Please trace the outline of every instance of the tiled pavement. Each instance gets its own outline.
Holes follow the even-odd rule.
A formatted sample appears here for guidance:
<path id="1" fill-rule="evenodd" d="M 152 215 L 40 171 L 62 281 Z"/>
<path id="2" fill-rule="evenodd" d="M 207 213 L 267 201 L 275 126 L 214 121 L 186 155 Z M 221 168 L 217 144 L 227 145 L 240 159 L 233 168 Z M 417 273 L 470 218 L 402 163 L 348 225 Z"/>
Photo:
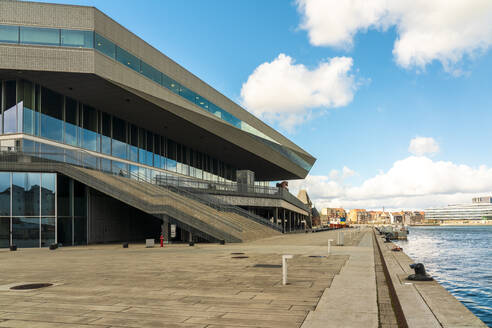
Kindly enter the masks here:
<path id="1" fill-rule="evenodd" d="M 325 289 L 329 287 L 334 277 L 346 262 L 353 247 L 361 238 L 362 233 L 353 234 L 353 241 L 346 236 L 346 247 L 332 247 L 332 254 L 327 257 L 308 257 L 312 255 L 327 255 L 327 239 L 335 239 L 335 232 L 322 232 L 313 234 L 283 235 L 244 244 L 213 245 L 199 244 L 194 247 L 183 245 L 167 245 L 163 248 L 146 249 L 143 245 L 131 245 L 127 250 L 118 245 L 108 245 L 66 248 L 50 251 L 46 249 L 21 249 L 16 252 L 0 251 L 0 327 L 65 327 L 210 327 L 300 327 L 309 311 L 314 309 Z M 50 282 L 55 286 L 31 291 L 10 291 L 9 286 L 32 282 Z M 295 254 L 294 259 L 289 260 L 289 285 L 281 286 L 281 254 Z M 267 264 L 271 267 L 256 267 L 257 264 Z M 236 256 L 248 256 L 248 258 L 233 258 Z"/>

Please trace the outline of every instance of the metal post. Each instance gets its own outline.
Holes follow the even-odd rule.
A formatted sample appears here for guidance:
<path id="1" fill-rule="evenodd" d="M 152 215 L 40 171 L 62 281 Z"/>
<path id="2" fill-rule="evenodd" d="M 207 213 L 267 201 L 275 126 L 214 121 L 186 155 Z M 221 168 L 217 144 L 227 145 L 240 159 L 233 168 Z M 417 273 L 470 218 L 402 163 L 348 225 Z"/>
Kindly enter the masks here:
<path id="1" fill-rule="evenodd" d="M 282 232 L 285 233 L 286 231 L 286 222 L 285 224 L 286 218 L 286 213 L 285 209 L 282 209 L 283 214 L 282 217 Z"/>
<path id="2" fill-rule="evenodd" d="M 328 255 L 330 255 L 331 249 L 331 242 L 334 240 L 332 239 L 328 239 Z"/>
<path id="3" fill-rule="evenodd" d="M 292 259 L 293 257 L 293 255 L 282 255 L 282 284 L 285 285 L 287 284 L 287 259 Z"/>

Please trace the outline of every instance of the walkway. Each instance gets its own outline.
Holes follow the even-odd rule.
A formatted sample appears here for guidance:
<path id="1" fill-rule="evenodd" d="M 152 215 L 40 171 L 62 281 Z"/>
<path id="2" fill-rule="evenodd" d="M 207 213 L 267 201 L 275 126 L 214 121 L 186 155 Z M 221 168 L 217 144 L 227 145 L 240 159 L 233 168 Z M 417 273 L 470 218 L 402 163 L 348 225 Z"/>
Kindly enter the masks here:
<path id="1" fill-rule="evenodd" d="M 178 245 L 147 249 L 142 245 L 131 245 L 127 250 L 118 245 L 109 245 L 63 248 L 53 251 L 46 249 L 21 249 L 16 252 L 0 250 L 0 327 L 63 327 L 67 328 L 122 327 L 300 327 L 309 312 L 315 309 L 321 297 L 350 257 L 350 246 L 332 247 L 333 253 L 328 257 L 308 257 L 312 255 L 327 255 L 327 239 L 336 237 L 334 231 L 321 233 L 284 235 L 244 244 L 200 244 L 193 247 Z M 21 283 L 43 282 L 54 283 L 54 286 L 32 291 L 12 291 L 8 288 Z M 296 255 L 289 262 L 289 284 L 283 287 L 281 283 L 281 254 L 291 254 Z M 356 265 L 355 261 L 349 261 L 349 266 Z M 350 238 L 346 238 L 347 244 L 351 243 Z"/>

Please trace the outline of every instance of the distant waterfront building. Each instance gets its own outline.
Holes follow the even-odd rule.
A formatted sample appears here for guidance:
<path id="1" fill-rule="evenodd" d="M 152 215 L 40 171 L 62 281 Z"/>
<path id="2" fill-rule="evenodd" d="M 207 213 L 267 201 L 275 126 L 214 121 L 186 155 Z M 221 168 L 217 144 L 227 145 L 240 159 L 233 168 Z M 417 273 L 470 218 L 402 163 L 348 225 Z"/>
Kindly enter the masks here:
<path id="1" fill-rule="evenodd" d="M 442 223 L 446 221 L 451 221 L 455 222 L 462 221 L 487 221 L 492 223 L 492 197 L 479 197 L 477 198 L 473 198 L 471 204 L 457 204 L 449 205 L 446 207 L 425 209 L 425 216 L 427 221 Z"/>
<path id="2" fill-rule="evenodd" d="M 345 210 L 342 208 L 323 208 L 321 214 L 321 224 L 324 225 L 330 224 L 330 222 L 335 223 L 339 223 L 341 218 L 347 218 L 347 214 Z"/>
<path id="3" fill-rule="evenodd" d="M 351 209 L 348 214 L 348 220 L 350 223 L 367 224 L 371 219 L 371 214 L 364 209 Z"/>
<path id="4" fill-rule="evenodd" d="M 488 203 L 488 204 L 492 203 L 492 197 L 488 196 L 490 197 L 480 197 L 472 198 L 472 203 Z"/>

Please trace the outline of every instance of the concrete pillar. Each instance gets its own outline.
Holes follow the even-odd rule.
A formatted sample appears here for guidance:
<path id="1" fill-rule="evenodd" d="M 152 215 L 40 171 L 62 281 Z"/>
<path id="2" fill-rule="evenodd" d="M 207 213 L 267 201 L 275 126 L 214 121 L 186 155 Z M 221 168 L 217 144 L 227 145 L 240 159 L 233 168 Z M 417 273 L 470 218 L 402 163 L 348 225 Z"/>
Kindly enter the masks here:
<path id="1" fill-rule="evenodd" d="M 275 208 L 274 211 L 274 220 L 275 224 L 278 224 L 278 208 Z"/>
<path id="2" fill-rule="evenodd" d="M 187 233 L 189 234 L 189 242 L 192 242 L 193 241 L 193 237 L 192 232 Z"/>
<path id="3" fill-rule="evenodd" d="M 170 238 L 169 218 L 169 217 L 165 215 L 163 215 L 161 227 L 161 234 L 162 232 L 164 243 L 169 242 Z"/>
<path id="4" fill-rule="evenodd" d="M 292 222 L 291 224 L 292 218 L 292 213 L 290 210 L 289 213 L 287 215 L 287 231 L 290 232 L 292 231 Z"/>
<path id="5" fill-rule="evenodd" d="M 282 209 L 282 232 L 285 233 L 286 231 L 286 210 L 284 209 Z"/>

